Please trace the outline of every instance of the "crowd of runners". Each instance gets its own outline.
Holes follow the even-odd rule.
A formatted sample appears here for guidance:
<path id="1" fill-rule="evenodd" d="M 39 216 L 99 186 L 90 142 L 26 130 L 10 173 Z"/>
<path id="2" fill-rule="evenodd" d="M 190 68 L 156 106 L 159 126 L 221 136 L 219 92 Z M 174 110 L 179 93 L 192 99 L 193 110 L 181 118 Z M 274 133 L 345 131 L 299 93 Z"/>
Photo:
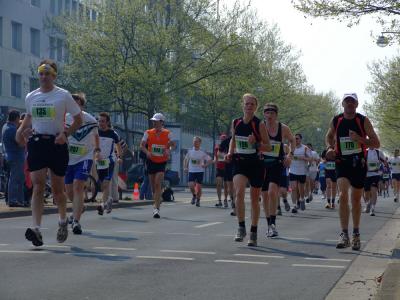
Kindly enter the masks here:
<path id="1" fill-rule="evenodd" d="M 251 213 L 248 246 L 257 246 L 259 219 L 262 207 L 268 226 L 265 233 L 267 238 L 278 237 L 277 216 L 282 214 L 281 204 L 286 213 L 296 214 L 306 210 L 306 206 L 320 190 L 326 200 L 325 208 L 339 210 L 341 232 L 336 248 L 352 247 L 355 251 L 360 249 L 360 222 L 363 198 L 365 202 L 365 212 L 374 217 L 378 194 L 389 198 L 389 186 L 393 187 L 394 201 L 398 203 L 400 180 L 400 152 L 396 150 L 393 157 L 388 158 L 379 150 L 380 142 L 369 119 L 356 111 L 358 104 L 357 94 L 344 94 L 342 101 L 343 112 L 332 119 L 325 139 L 326 149 L 319 155 L 310 144 L 304 144 L 301 132 L 293 134 L 288 125 L 279 122 L 279 106 L 273 103 L 263 105 L 263 119 L 255 115 L 261 103 L 253 94 L 244 94 L 241 100 L 243 115 L 232 121 L 230 134 L 222 134 L 212 157 L 201 149 L 201 137 L 194 137 L 192 149 L 187 152 L 184 161 L 184 171 L 188 177 L 189 187 L 192 194 L 191 204 L 200 207 L 204 172 L 209 165 L 215 163 L 218 202 L 214 206 L 222 208 L 231 208 L 230 215 L 237 217 L 238 225 L 235 241 L 242 242 L 248 234 L 245 221 L 245 193 L 249 186 Z M 110 193 L 110 185 L 116 165 L 121 161 L 121 140 L 110 124 L 110 116 L 106 111 L 98 114 L 98 120 L 83 110 L 86 102 L 84 94 L 73 94 L 55 85 L 57 66 L 52 60 L 43 60 L 37 69 L 40 87 L 26 96 L 26 116 L 17 130 L 16 141 L 27 149 L 27 161 L 33 188 L 31 204 L 33 225 L 25 231 L 25 237 L 36 246 L 44 245 L 41 230 L 43 210 L 43 196 L 47 175 L 50 174 L 53 196 L 59 211 L 57 241 L 61 243 L 67 239 L 69 220 L 74 234 L 82 234 L 81 218 L 83 210 L 85 180 L 94 168 L 101 183 L 102 199 L 96 211 L 100 215 L 111 212 L 113 203 Z M 171 132 L 164 127 L 166 119 L 162 113 L 156 113 L 151 119 L 155 127 L 145 131 L 140 147 L 147 158 L 146 165 L 153 195 L 153 218 L 160 218 L 162 184 L 166 165 L 175 146 Z M 67 197 L 73 202 L 73 215 L 68 218 L 66 209 Z M 349 227 L 350 215 L 352 219 L 352 232 Z M 287 199 L 290 193 L 291 203 Z"/>

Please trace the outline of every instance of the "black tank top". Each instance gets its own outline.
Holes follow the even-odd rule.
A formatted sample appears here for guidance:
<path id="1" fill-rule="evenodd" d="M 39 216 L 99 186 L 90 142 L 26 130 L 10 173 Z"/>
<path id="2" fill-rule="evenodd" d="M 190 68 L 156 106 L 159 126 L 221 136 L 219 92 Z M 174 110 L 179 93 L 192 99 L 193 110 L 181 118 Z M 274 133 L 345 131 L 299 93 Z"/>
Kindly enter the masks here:
<path id="1" fill-rule="evenodd" d="M 269 130 L 268 133 L 269 137 L 272 148 L 272 150 L 268 152 L 263 152 L 264 160 L 267 164 L 271 162 L 283 161 L 284 155 L 284 146 L 282 142 L 282 125 L 280 121 L 278 124 L 278 129 L 277 133 L 274 137 L 270 135 Z"/>
<path id="2" fill-rule="evenodd" d="M 355 132 L 362 137 L 366 137 L 364 126 L 365 117 L 357 112 L 356 115 L 353 119 L 345 119 L 343 113 L 342 114 L 335 116 L 333 120 L 333 125 L 336 131 L 336 152 L 338 157 L 343 159 L 350 158 L 354 156 L 365 158 L 366 150 L 365 145 L 354 142 L 350 140 L 349 135 L 349 129 Z"/>
<path id="3" fill-rule="evenodd" d="M 243 120 L 243 117 L 234 120 L 235 138 L 236 145 L 235 146 L 235 153 L 236 157 L 243 159 L 258 159 L 258 151 L 255 146 L 256 145 L 251 145 L 247 142 L 248 136 L 253 134 L 256 138 L 258 144 L 261 140 L 259 131 L 260 119 L 254 116 L 252 120 L 246 124 Z"/>

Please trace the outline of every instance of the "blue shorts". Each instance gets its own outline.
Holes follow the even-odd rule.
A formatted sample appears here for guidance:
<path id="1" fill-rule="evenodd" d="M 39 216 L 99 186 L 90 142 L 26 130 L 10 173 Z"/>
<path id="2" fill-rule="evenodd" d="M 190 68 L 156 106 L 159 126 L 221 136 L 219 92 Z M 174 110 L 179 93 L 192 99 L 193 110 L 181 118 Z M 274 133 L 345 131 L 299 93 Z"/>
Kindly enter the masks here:
<path id="1" fill-rule="evenodd" d="M 74 180 L 79 180 L 86 181 L 91 171 L 93 160 L 85 160 L 73 165 L 68 165 L 66 172 L 65 179 L 65 184 L 72 184 Z"/>
<path id="2" fill-rule="evenodd" d="M 203 180 L 204 172 L 189 172 L 189 175 L 188 182 L 195 182 L 199 184 L 202 184 Z"/>
<path id="3" fill-rule="evenodd" d="M 113 176 L 114 171 L 114 167 L 115 163 L 114 162 L 110 160 L 109 167 L 104 169 L 97 169 L 98 178 L 100 182 L 103 182 L 105 180 L 111 181 L 111 180 Z"/>

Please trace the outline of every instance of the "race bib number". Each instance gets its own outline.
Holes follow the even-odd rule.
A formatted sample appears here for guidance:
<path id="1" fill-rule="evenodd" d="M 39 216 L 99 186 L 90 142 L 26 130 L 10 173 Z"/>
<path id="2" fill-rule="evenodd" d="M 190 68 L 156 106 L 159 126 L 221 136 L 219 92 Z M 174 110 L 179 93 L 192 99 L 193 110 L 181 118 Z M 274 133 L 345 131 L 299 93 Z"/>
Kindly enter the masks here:
<path id="1" fill-rule="evenodd" d="M 352 141 L 350 137 L 340 137 L 340 147 L 342 155 L 348 155 L 355 154 L 363 152 L 359 143 L 355 141 Z"/>
<path id="2" fill-rule="evenodd" d="M 69 146 L 69 152 L 71 155 L 78 156 L 83 156 L 87 154 L 87 147 L 85 145 L 81 144 L 70 143 Z"/>
<path id="3" fill-rule="evenodd" d="M 379 163 L 375 162 L 368 162 L 367 167 L 368 167 L 368 171 L 371 172 L 373 172 L 378 171 L 379 167 Z"/>
<path id="4" fill-rule="evenodd" d="M 151 152 L 153 156 L 157 156 L 160 157 L 164 156 L 164 152 L 165 146 L 163 145 L 152 144 L 152 147 Z"/>
<path id="5" fill-rule="evenodd" d="M 279 157 L 281 146 L 281 142 L 273 141 L 271 141 L 271 147 L 272 147 L 271 151 L 262 153 L 266 156 L 277 158 Z"/>
<path id="6" fill-rule="evenodd" d="M 32 108 L 32 118 L 36 121 L 44 121 L 55 120 L 56 115 L 55 106 L 52 104 L 39 103 L 41 104 L 34 104 Z"/>
<path id="7" fill-rule="evenodd" d="M 110 160 L 108 159 L 101 159 L 103 160 L 98 160 L 96 163 L 97 169 L 105 169 L 109 168 Z"/>
<path id="8" fill-rule="evenodd" d="M 248 141 L 248 137 L 239 136 L 235 136 L 236 146 L 236 152 L 239 154 L 255 154 L 256 152 L 254 145 L 250 145 L 250 144 Z"/>
<path id="9" fill-rule="evenodd" d="M 323 168 L 321 171 L 320 169 L 319 176 L 320 177 L 325 177 L 325 171 Z"/>
<path id="10" fill-rule="evenodd" d="M 218 161 L 223 162 L 221 161 L 225 161 L 225 153 L 221 152 L 218 152 L 217 159 L 218 157 Z"/>
<path id="11" fill-rule="evenodd" d="M 383 179 L 389 179 L 390 175 L 389 177 L 389 174 L 383 174 Z"/>
<path id="12" fill-rule="evenodd" d="M 325 167 L 326 170 L 335 170 L 336 166 L 336 163 L 334 162 L 326 162 Z"/>
<path id="13" fill-rule="evenodd" d="M 201 164 L 201 160 L 191 159 L 191 161 L 192 165 L 196 166 L 200 166 Z"/>

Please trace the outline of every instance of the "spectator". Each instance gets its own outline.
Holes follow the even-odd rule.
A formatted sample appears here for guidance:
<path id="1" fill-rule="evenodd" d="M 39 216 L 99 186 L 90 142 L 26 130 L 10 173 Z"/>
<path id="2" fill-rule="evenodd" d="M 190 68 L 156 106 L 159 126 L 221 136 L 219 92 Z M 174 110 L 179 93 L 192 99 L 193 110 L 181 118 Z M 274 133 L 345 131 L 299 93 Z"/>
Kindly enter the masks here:
<path id="1" fill-rule="evenodd" d="M 10 174 L 8 184 L 8 205 L 11 207 L 19 207 L 28 206 L 28 203 L 25 203 L 24 198 L 24 146 L 19 145 L 15 140 L 17 129 L 20 123 L 20 112 L 13 110 L 9 112 L 8 118 L 2 129 L 2 141 L 5 152 L 5 158 Z"/>
<path id="2" fill-rule="evenodd" d="M 143 165 L 143 181 L 140 187 L 140 200 L 144 200 L 144 199 L 148 200 L 152 200 L 152 192 L 149 178 L 147 170 L 147 166 L 146 162 L 147 158 L 146 154 L 142 151 L 140 150 L 139 158 L 142 159 Z"/>

